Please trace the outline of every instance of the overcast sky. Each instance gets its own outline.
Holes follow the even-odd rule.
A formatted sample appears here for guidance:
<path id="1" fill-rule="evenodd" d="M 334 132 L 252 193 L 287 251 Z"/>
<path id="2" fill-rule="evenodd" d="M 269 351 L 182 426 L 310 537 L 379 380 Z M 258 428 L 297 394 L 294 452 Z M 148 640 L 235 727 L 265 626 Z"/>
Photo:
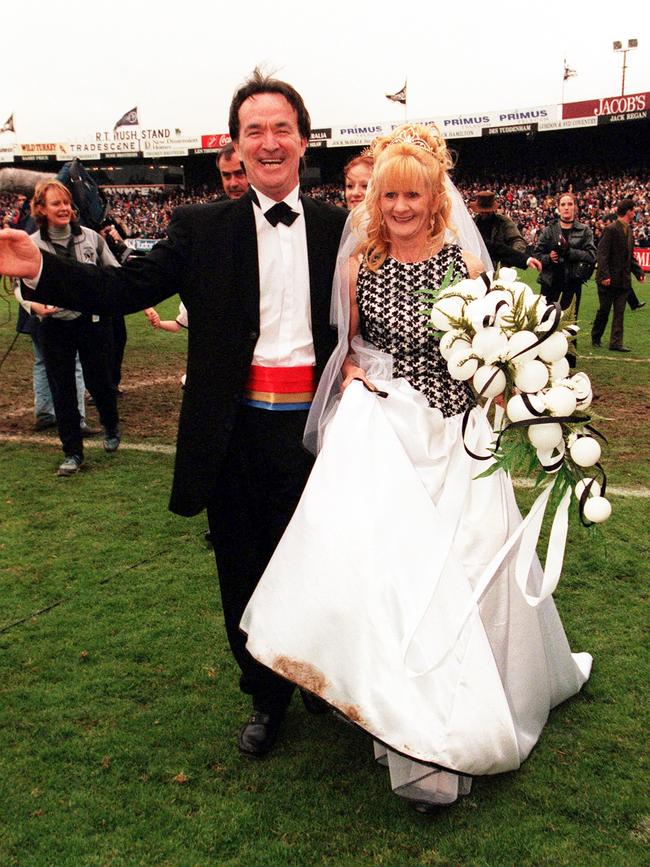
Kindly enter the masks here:
<path id="1" fill-rule="evenodd" d="M 227 109 L 233 90 L 256 64 L 263 63 L 300 90 L 311 113 L 313 126 L 350 125 L 403 119 L 403 108 L 384 97 L 400 89 L 408 75 L 409 118 L 554 104 L 561 102 L 563 58 L 579 74 L 565 84 L 565 102 L 620 94 L 622 55 L 613 52 L 612 40 L 638 38 L 640 47 L 628 54 L 626 94 L 650 90 L 650 17 L 647 0 L 553 0 L 529 2 L 506 0 L 432 0 L 331 0 L 310 5 L 309 0 L 214 2 L 207 0 L 112 0 L 4 2 L 0 17 L 5 46 L 3 75 L 0 80 L 0 125 L 14 111 L 18 141 L 38 142 L 91 137 L 95 131 L 111 129 L 120 116 L 137 104 L 142 126 L 180 128 L 185 135 L 227 131 Z"/>

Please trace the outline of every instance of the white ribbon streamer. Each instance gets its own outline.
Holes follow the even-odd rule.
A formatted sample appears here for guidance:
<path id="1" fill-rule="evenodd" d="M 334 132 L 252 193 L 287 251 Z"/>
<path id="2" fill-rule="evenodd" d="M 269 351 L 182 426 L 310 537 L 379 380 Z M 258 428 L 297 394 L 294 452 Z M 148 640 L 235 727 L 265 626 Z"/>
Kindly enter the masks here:
<path id="1" fill-rule="evenodd" d="M 425 675 L 437 667 L 455 645 L 461 632 L 472 615 L 478 615 L 478 602 L 489 586 L 506 557 L 517 542 L 521 539 L 515 567 L 515 579 L 524 598 L 531 607 L 535 607 L 552 595 L 559 582 L 563 561 L 568 529 L 568 510 L 570 502 L 571 490 L 566 491 L 556 511 L 551 529 L 543 578 L 539 594 L 530 594 L 527 590 L 528 577 L 537 546 L 542 523 L 552 488 L 549 483 L 538 497 L 525 518 L 484 569 L 469 600 L 452 633 L 453 637 L 442 651 L 423 669 L 417 671 L 408 664 L 408 657 L 419 627 L 426 612 L 426 608 L 415 627 L 405 639 L 403 661 L 409 677 L 417 677 Z M 427 607 L 432 603 L 436 588 L 434 588 Z"/>

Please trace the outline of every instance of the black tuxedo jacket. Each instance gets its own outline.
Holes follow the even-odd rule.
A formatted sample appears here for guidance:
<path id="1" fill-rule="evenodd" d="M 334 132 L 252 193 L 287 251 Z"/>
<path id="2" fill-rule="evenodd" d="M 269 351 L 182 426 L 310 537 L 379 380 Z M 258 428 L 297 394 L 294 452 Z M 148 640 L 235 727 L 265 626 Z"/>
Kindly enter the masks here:
<path id="1" fill-rule="evenodd" d="M 259 333 L 259 281 L 256 230 L 252 203 L 247 195 L 238 200 L 182 207 L 174 212 L 166 239 L 158 243 L 146 257 L 129 259 L 121 269 L 97 269 L 45 254 L 43 272 L 32 298 L 71 309 L 97 313 L 131 313 L 156 304 L 178 291 L 189 313 L 187 379 L 180 416 L 174 479 L 170 504 L 172 511 L 188 516 L 199 513 L 209 502 L 224 458 Z M 347 212 L 302 196 L 306 226 L 309 263 L 312 329 L 316 359 L 316 372 L 319 377 L 336 343 L 336 335 L 329 324 L 331 288 L 340 237 Z"/>

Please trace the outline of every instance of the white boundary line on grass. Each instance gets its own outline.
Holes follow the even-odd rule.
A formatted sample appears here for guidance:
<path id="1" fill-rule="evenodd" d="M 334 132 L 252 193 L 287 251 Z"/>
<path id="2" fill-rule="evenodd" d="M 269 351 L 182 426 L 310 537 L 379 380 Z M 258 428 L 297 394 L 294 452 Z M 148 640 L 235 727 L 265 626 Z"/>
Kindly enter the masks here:
<path id="1" fill-rule="evenodd" d="M 49 437 L 37 434 L 31 435 L 5 434 L 0 433 L 0 442 L 51 446 L 60 449 L 60 441 L 55 437 Z M 122 441 L 120 445 L 120 450 L 174 455 L 176 450 L 175 446 L 165 444 L 147 443 L 129 443 Z M 95 438 L 84 438 L 84 449 L 103 449 L 103 438 L 100 432 Z"/>
<path id="2" fill-rule="evenodd" d="M 44 445 L 59 448 L 61 448 L 57 438 L 40 435 L 26 435 L 0 434 L 0 443 L 4 442 L 22 444 Z M 120 451 L 132 451 L 146 453 L 172 455 L 176 452 L 175 446 L 163 444 L 147 443 L 130 443 L 122 441 L 120 445 Z M 607 493 L 616 496 L 646 499 L 650 498 L 650 489 L 641 487 L 635 488 L 608 486 Z M 103 449 L 103 441 L 100 433 L 96 438 L 84 438 L 84 449 Z M 529 489 L 534 488 L 534 483 L 530 480 L 524 479 L 514 479 L 513 483 L 516 488 Z"/>
<path id="3" fill-rule="evenodd" d="M 615 357 L 607 355 L 578 355 L 577 357 L 582 360 L 597 361 L 610 361 L 627 364 L 641 364 L 650 363 L 650 358 L 643 357 L 641 358 L 622 357 L 619 355 Z"/>
<path id="4" fill-rule="evenodd" d="M 125 387 L 125 392 L 135 391 L 150 386 L 157 386 L 172 383 L 176 383 L 180 385 L 180 375 L 166 375 L 163 377 L 151 378 L 139 380 L 129 380 L 128 386 Z M 4 415 L 6 419 L 18 418 L 25 415 L 30 415 L 34 413 L 33 401 L 28 405 L 20 406 L 13 410 L 11 410 Z"/>

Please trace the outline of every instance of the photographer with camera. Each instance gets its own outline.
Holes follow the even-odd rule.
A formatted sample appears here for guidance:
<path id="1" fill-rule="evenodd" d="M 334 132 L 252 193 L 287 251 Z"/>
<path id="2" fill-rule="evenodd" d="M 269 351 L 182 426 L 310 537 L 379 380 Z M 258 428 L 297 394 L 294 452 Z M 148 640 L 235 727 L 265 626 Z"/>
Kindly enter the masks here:
<path id="1" fill-rule="evenodd" d="M 542 262 L 542 270 L 538 280 L 541 285 L 541 292 L 549 302 L 559 301 L 563 310 L 567 309 L 575 298 L 575 315 L 577 320 L 580 304 L 582 284 L 590 278 L 594 270 L 596 262 L 596 247 L 592 231 L 589 227 L 576 219 L 577 205 L 575 196 L 570 192 L 565 192 L 559 196 L 557 209 L 560 219 L 551 223 L 541 232 L 534 255 Z M 575 356 L 569 356 L 570 366 L 575 366 Z"/>

